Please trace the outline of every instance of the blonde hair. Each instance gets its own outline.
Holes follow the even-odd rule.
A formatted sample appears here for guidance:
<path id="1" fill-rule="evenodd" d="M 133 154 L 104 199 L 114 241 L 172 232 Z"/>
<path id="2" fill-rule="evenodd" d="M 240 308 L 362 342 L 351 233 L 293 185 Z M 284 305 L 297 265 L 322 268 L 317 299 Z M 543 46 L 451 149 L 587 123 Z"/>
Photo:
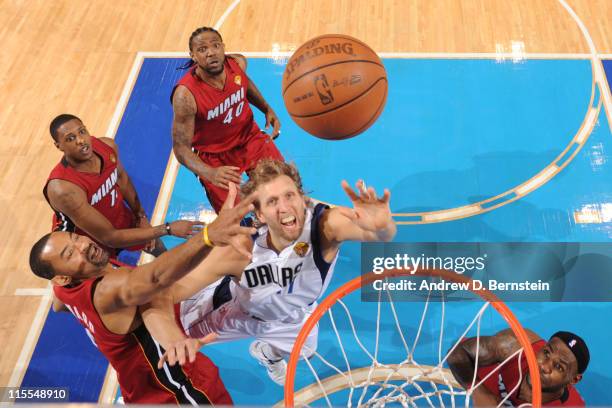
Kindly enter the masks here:
<path id="1" fill-rule="evenodd" d="M 304 195 L 301 178 L 295 164 L 290 164 L 280 160 L 268 159 L 262 159 L 250 173 L 249 171 L 249 180 L 241 186 L 240 190 L 242 197 L 245 197 L 252 193 L 261 185 L 269 182 L 280 176 L 284 175 L 292 179 L 301 195 Z M 256 208 L 259 208 L 259 202 L 255 201 Z"/>

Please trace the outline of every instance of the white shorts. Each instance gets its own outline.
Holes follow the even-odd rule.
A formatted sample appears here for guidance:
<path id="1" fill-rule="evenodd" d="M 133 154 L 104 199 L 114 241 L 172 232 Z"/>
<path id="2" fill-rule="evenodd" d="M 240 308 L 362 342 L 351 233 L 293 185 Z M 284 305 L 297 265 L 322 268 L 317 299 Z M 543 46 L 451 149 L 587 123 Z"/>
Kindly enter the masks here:
<path id="1" fill-rule="evenodd" d="M 217 341 L 222 342 L 251 337 L 265 342 L 284 354 L 289 355 L 292 351 L 295 340 L 310 314 L 306 314 L 303 320 L 297 323 L 286 323 L 278 321 L 262 321 L 251 316 L 243 311 L 235 296 L 213 311 L 213 297 L 215 289 L 221 281 L 219 281 L 197 293 L 194 297 L 181 302 L 180 314 L 183 327 L 190 337 L 199 338 L 213 332 L 219 335 Z M 317 349 L 318 323 L 310 333 L 303 348 L 304 353 L 311 354 Z"/>

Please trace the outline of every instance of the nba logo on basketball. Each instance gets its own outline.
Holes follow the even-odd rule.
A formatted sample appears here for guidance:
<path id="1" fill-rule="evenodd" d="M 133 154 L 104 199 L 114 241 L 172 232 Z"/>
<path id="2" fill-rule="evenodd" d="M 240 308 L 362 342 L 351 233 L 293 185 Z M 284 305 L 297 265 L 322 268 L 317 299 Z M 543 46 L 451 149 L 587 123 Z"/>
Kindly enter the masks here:
<path id="1" fill-rule="evenodd" d="M 322 104 L 325 105 L 332 103 L 334 99 L 330 89 L 329 88 L 329 84 L 325 75 L 326 74 L 321 74 L 316 76 L 314 81 L 315 83 L 315 87 L 317 91 L 320 98 Z"/>

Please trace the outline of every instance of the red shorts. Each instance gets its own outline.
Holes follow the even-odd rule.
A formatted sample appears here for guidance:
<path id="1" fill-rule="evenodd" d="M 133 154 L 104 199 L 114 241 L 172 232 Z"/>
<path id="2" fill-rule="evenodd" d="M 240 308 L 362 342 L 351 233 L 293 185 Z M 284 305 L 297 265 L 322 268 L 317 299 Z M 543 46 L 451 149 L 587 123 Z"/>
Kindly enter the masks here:
<path id="1" fill-rule="evenodd" d="M 231 166 L 235 166 L 240 168 L 240 172 L 248 172 L 253 169 L 261 159 L 268 158 L 280 160 L 284 160 L 282 155 L 275 145 L 271 137 L 262 131 L 257 131 L 252 134 L 246 142 L 227 151 L 215 153 L 198 152 L 198 155 L 203 162 L 212 167 Z M 206 180 L 199 178 L 206 191 L 209 200 L 215 211 L 219 212 L 228 194 L 228 190 L 217 186 Z"/>
<path id="2" fill-rule="evenodd" d="M 193 386 L 204 393 L 209 401 L 216 405 L 233 405 L 233 402 L 219 375 L 218 367 L 207 357 L 203 353 L 197 352 L 195 363 L 188 363 L 183 366 L 183 370 L 187 375 Z"/>

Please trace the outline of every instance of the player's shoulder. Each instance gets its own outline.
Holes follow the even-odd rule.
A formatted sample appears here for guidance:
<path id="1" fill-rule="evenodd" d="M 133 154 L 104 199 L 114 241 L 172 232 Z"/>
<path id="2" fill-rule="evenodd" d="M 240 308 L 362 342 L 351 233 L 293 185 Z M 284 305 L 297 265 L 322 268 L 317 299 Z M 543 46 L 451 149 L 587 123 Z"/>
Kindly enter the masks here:
<path id="1" fill-rule="evenodd" d="M 98 137 L 97 140 L 112 148 L 116 152 L 118 151 L 118 147 L 116 143 L 112 138 L 106 137 Z"/>
<path id="2" fill-rule="evenodd" d="M 246 71 L 247 67 L 247 60 L 245 56 L 241 54 L 227 54 L 226 57 L 229 58 L 233 59 L 243 71 Z"/>
<path id="3" fill-rule="evenodd" d="M 56 179 L 49 180 L 46 187 L 46 191 L 50 198 L 62 197 L 66 197 L 70 196 L 75 198 L 81 196 L 81 192 L 84 197 L 84 193 L 81 187 L 69 180 L 54 178 Z M 75 197 L 74 192 L 78 194 Z"/>
<path id="4" fill-rule="evenodd" d="M 195 113 L 196 109 L 196 101 L 194 96 L 190 89 L 186 85 L 180 84 L 174 88 L 171 98 L 172 105 L 175 112 L 184 113 Z"/>

